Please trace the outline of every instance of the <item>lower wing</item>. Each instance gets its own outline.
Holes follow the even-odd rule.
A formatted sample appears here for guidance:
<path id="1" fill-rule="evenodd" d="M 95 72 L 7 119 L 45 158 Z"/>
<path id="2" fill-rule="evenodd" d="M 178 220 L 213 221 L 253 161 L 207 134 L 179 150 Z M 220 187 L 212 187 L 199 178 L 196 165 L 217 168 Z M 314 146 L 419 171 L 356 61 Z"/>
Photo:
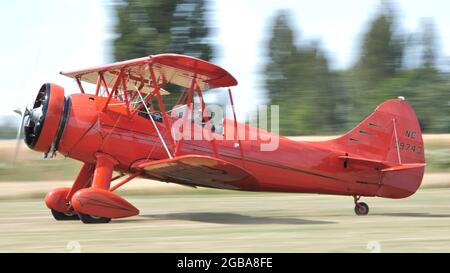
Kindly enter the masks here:
<path id="1" fill-rule="evenodd" d="M 162 181 L 175 183 L 192 186 L 199 186 L 215 188 L 241 190 L 255 190 L 257 187 L 257 182 L 254 176 L 244 169 L 232 163 L 220 159 L 207 156 L 197 155 L 186 155 L 167 159 L 152 161 L 141 161 L 134 164 L 133 168 L 139 170 L 150 177 Z"/>

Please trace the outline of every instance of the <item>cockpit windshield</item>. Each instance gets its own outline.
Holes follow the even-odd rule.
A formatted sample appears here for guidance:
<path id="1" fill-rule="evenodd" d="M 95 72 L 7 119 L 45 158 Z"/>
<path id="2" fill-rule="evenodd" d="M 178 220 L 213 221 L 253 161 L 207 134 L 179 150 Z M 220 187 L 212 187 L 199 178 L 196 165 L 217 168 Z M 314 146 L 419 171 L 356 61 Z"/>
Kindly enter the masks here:
<path id="1" fill-rule="evenodd" d="M 193 112 L 191 118 L 193 123 L 201 125 L 204 128 L 208 127 L 213 132 L 219 134 L 223 134 L 223 112 L 221 107 L 213 105 L 207 105 L 203 112 L 200 105 L 195 104 Z M 190 112 L 190 108 L 185 105 L 175 105 L 169 112 L 171 117 L 175 119 L 183 118 L 187 112 Z"/>

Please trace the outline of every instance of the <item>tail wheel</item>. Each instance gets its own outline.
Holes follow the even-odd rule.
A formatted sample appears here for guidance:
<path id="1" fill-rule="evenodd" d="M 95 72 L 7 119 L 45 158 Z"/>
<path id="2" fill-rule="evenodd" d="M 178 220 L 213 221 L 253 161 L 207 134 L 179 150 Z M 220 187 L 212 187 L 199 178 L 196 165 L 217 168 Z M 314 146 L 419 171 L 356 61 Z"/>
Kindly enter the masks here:
<path id="1" fill-rule="evenodd" d="M 366 203 L 362 202 L 357 202 L 355 206 L 355 213 L 360 216 L 368 215 L 369 211 L 369 207 Z"/>
<path id="2" fill-rule="evenodd" d="M 51 209 L 51 212 L 54 218 L 59 221 L 80 220 L 77 214 L 69 214 L 60 212 L 53 209 Z"/>
<path id="3" fill-rule="evenodd" d="M 86 224 L 94 224 L 109 223 L 111 220 L 111 218 L 99 217 L 94 216 L 86 214 L 78 213 L 80 214 L 78 214 L 81 221 Z"/>

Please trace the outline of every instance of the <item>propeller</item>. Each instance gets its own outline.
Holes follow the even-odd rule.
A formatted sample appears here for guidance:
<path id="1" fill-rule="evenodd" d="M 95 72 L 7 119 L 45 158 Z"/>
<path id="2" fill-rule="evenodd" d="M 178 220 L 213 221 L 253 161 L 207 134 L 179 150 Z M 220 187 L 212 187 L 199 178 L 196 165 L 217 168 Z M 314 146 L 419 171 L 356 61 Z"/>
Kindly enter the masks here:
<path id="1" fill-rule="evenodd" d="M 22 108 L 18 108 L 13 111 L 21 116 L 20 126 L 18 129 L 16 137 L 16 144 L 15 151 L 12 164 L 14 166 L 17 160 L 21 145 L 22 144 L 24 127 L 27 118 L 29 115 L 31 120 L 33 111 L 28 108 L 28 103 Z M 28 83 L 25 89 L 27 94 L 31 95 L 32 86 L 34 86 L 35 82 L 36 72 L 38 69 L 39 60 L 41 59 L 41 55 L 43 46 L 43 40 L 41 36 L 37 44 L 35 57 L 34 64 L 32 67 L 30 75 L 28 79 Z"/>
<path id="2" fill-rule="evenodd" d="M 20 149 L 22 141 L 23 134 L 23 130 L 25 122 L 26 117 L 29 116 L 30 112 L 27 105 L 22 110 L 19 108 L 13 111 L 21 116 L 21 119 L 19 127 L 17 132 L 16 141 L 15 151 L 13 159 L 13 166 L 16 163 Z"/>

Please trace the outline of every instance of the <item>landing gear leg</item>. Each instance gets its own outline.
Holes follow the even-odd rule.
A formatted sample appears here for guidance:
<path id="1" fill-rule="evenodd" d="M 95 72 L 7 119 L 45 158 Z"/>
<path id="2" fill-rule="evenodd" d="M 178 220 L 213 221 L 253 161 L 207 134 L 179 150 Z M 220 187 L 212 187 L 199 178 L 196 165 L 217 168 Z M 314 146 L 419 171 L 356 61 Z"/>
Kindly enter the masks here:
<path id="1" fill-rule="evenodd" d="M 368 214 L 369 212 L 369 207 L 366 203 L 362 202 L 358 202 L 360 198 L 360 196 L 353 196 L 354 198 L 355 207 L 354 212 L 355 210 L 356 215 L 360 216 L 364 216 Z"/>
<path id="2" fill-rule="evenodd" d="M 91 189 L 100 189 L 109 191 L 110 187 L 111 180 L 114 168 L 118 163 L 115 159 L 108 155 L 100 153 L 96 153 L 96 163 L 95 170 L 93 176 Z M 112 218 L 94 216 L 86 213 L 78 212 L 78 215 L 81 221 L 86 224 L 90 224 L 109 223 Z"/>

